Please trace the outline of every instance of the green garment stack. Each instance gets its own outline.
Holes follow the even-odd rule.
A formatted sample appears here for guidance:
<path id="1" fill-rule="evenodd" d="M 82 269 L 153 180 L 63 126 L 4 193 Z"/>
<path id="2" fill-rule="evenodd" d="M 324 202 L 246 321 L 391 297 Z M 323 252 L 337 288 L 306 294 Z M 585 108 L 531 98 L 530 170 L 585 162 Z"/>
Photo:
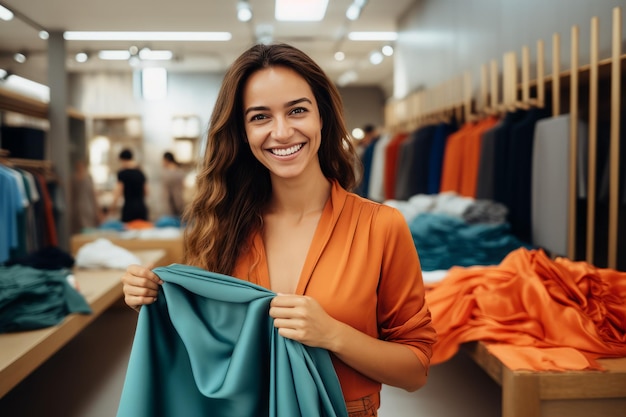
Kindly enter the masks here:
<path id="1" fill-rule="evenodd" d="M 66 316 L 71 313 L 91 314 L 92 310 L 84 297 L 69 284 L 67 278 L 70 272 L 64 269 L 54 270 L 39 269 L 18 265 L 11 266 L 0 266 L 0 333 L 31 330 L 49 327 L 61 323 Z"/>
<path id="2" fill-rule="evenodd" d="M 340 386 L 328 352 L 322 349 L 308 347 L 279 335 L 268 312 L 270 301 L 276 295 L 267 289 L 229 276 L 208 272 L 198 268 L 175 264 L 153 270 L 164 282 L 156 303 L 141 308 L 117 417 L 156 417 L 161 416 L 208 417 L 348 417 Z"/>

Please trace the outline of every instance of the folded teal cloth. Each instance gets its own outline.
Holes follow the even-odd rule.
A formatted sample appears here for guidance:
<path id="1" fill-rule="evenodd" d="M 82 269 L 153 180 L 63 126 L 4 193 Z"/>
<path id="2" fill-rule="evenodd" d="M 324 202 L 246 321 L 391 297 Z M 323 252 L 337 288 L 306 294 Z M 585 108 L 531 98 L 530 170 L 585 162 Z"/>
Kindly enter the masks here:
<path id="1" fill-rule="evenodd" d="M 164 282 L 156 302 L 141 308 L 117 415 L 117 417 L 156 417 L 160 416 L 197 417 L 347 417 L 346 405 L 328 351 L 309 347 L 279 335 L 268 312 L 270 301 L 276 294 L 264 288 L 235 278 L 184 265 L 175 264 L 153 270 Z"/>
<path id="2" fill-rule="evenodd" d="M 60 324 L 71 313 L 91 314 L 92 310 L 84 296 L 71 286 L 67 279 L 71 271 L 66 269 L 58 269 L 50 270 L 33 268 L 28 266 L 15 265 L 7 267 L 0 266 L 0 333 L 31 330 L 49 327 Z"/>

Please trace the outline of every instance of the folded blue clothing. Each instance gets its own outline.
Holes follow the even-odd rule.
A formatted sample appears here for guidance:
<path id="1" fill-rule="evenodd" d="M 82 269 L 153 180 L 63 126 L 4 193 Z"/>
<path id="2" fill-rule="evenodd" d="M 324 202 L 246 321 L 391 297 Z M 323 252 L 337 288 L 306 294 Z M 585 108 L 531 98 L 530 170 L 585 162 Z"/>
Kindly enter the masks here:
<path id="1" fill-rule="evenodd" d="M 61 323 L 68 314 L 75 313 L 88 314 L 92 313 L 91 308 L 83 296 L 69 283 L 67 278 L 70 273 L 68 269 L 45 270 L 20 265 L 6 266 L 0 266 L 0 333 L 39 329 L 53 326 Z"/>
<path id="2" fill-rule="evenodd" d="M 328 352 L 323 349 L 309 347 L 279 335 L 268 312 L 270 301 L 276 294 L 264 288 L 232 277 L 206 271 L 195 267 L 175 264 L 153 270 L 164 282 L 156 302 L 141 308 L 117 417 L 154 417 L 163 416 L 206 417 L 348 417 L 341 389 Z"/>
<path id="3" fill-rule="evenodd" d="M 427 271 L 449 269 L 454 266 L 497 265 L 511 252 L 521 247 L 533 250 L 534 246 L 521 241 L 510 232 L 510 225 L 506 223 L 477 223 L 469 224 L 465 220 L 445 214 L 433 213 L 423 213 L 410 220 L 409 226 L 420 260 L 422 270 Z"/>

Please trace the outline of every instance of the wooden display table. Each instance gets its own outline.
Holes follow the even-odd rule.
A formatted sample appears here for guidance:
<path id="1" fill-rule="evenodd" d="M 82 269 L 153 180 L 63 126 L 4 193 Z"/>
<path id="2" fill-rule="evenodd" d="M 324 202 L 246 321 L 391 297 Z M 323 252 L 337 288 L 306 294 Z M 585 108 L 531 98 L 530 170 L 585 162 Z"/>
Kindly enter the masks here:
<path id="1" fill-rule="evenodd" d="M 502 388 L 502 417 L 574 417 L 583 416 L 622 417 L 626 416 L 626 358 L 608 359 L 598 360 L 607 371 L 578 371 L 554 372 L 513 371 L 504 366 L 500 360 L 488 352 L 486 343 L 475 342 L 464 345 L 471 358 L 489 374 Z"/>
<path id="2" fill-rule="evenodd" d="M 74 269 L 74 276 L 82 293 L 92 309 L 92 314 L 70 314 L 58 325 L 41 329 L 21 332 L 0 334 L 0 398 L 3 396 L 67 343 L 115 302 L 121 300 L 123 296 L 121 277 L 124 271 L 117 269 Z M 164 250 L 133 251 L 144 263 L 152 263 L 161 264 L 166 255 Z"/>
<path id="3" fill-rule="evenodd" d="M 175 263 L 181 263 L 183 256 L 183 246 L 182 235 L 177 237 L 143 239 L 145 238 L 126 238 L 126 232 L 105 231 L 92 233 L 78 234 L 71 236 L 70 250 L 75 257 L 80 247 L 99 238 L 104 238 L 110 240 L 113 244 L 132 251 L 151 249 L 165 249 L 166 255 L 157 266 L 163 266 Z"/>

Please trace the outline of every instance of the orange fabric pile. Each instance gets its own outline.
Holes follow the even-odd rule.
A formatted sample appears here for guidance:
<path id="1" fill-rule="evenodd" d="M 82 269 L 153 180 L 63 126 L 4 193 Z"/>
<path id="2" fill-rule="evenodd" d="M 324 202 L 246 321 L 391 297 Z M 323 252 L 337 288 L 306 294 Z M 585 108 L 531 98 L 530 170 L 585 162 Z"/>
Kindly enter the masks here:
<path id="1" fill-rule="evenodd" d="M 155 227 L 154 223 L 149 221 L 138 219 L 137 220 L 133 220 L 129 222 L 125 223 L 125 228 L 128 230 L 136 230 L 147 229 L 151 229 Z"/>
<path id="2" fill-rule="evenodd" d="M 562 370 L 602 369 L 595 359 L 602 357 L 626 357 L 626 273 L 604 268 L 598 268 L 586 262 L 575 262 L 565 258 L 550 259 L 543 251 L 521 248 L 512 252 L 497 266 L 482 267 L 452 268 L 444 279 L 429 290 L 427 296 L 438 338 L 433 350 L 432 364 L 444 362 L 454 355 L 462 343 L 481 340 L 489 343 L 489 350 L 511 369 L 546 370 Z"/>

